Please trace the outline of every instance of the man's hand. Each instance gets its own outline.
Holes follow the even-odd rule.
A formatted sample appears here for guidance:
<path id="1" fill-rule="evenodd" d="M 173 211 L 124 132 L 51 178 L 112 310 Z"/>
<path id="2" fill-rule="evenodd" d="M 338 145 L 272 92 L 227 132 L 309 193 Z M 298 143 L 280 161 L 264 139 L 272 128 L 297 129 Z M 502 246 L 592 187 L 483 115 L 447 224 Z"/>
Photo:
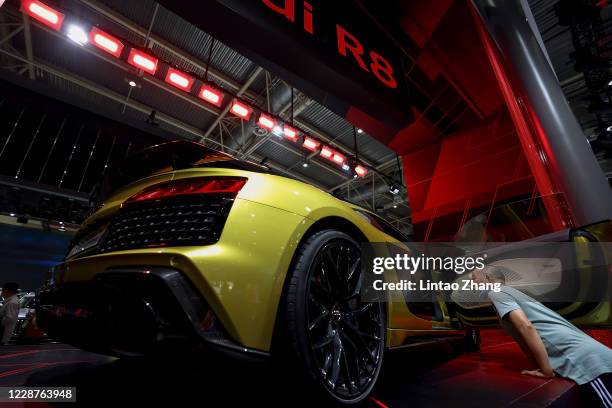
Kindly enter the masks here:
<path id="1" fill-rule="evenodd" d="M 523 370 L 522 369 L 521 374 L 535 377 L 540 378 L 552 378 L 554 377 L 554 373 L 552 372 L 548 374 L 545 374 L 539 369 L 535 370 Z"/>

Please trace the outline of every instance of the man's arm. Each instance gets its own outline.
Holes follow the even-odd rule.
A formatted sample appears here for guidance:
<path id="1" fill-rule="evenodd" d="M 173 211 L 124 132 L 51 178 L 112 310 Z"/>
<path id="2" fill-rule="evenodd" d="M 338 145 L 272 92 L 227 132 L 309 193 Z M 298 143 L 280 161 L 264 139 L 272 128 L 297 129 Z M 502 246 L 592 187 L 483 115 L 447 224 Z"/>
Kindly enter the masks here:
<path id="1" fill-rule="evenodd" d="M 517 309 L 508 313 L 507 317 L 521 337 L 535 363 L 539 370 L 537 371 L 525 371 L 524 374 L 533 375 L 539 377 L 550 378 L 554 377 L 554 373 L 551 367 L 545 347 L 539 334 L 525 314 L 521 309 Z"/>

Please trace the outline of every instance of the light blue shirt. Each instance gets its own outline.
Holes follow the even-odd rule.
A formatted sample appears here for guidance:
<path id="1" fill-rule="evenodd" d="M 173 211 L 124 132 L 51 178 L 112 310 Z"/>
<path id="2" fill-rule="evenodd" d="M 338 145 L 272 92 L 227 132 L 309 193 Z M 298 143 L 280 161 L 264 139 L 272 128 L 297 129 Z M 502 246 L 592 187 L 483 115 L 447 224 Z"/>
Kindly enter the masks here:
<path id="1" fill-rule="evenodd" d="M 612 350 L 590 337 L 561 316 L 534 299 L 512 287 L 502 286 L 500 292 L 489 292 L 489 298 L 492 302 L 500 318 L 502 327 L 511 334 L 523 348 L 524 342 L 512 324 L 504 317 L 513 310 L 521 309 L 536 329 L 542 339 L 548 355 L 552 369 L 560 376 L 573 380 L 580 385 L 587 383 L 603 374 L 612 372 Z"/>

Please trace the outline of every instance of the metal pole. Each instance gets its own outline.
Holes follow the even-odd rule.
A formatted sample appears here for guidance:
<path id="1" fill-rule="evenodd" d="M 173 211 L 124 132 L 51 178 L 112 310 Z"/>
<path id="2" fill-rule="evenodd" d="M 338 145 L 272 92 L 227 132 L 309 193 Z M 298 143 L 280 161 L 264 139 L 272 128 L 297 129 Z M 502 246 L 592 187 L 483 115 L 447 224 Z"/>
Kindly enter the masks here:
<path id="1" fill-rule="evenodd" d="M 62 132 L 66 122 L 66 118 L 63 118 L 63 119 L 59 128 L 57 132 L 48 155 L 42 168 L 39 176 L 37 182 L 40 183 L 45 171 L 50 159 L 54 151 L 58 139 Z"/>
<path id="2" fill-rule="evenodd" d="M 26 109 L 25 105 L 22 109 L 13 125 L 13 127 L 6 140 L 3 146 L 2 150 L 0 150 L 0 156 L 1 158 L 5 150 L 16 130 L 22 117 L 26 110 Z"/>
<path id="3" fill-rule="evenodd" d="M 15 178 L 18 179 L 22 170 L 24 165 L 35 142 L 43 124 L 46 118 L 47 114 L 45 113 L 42 117 L 37 128 L 29 145 L 15 175 Z"/>
<path id="4" fill-rule="evenodd" d="M 91 160 L 95 150 L 101 133 L 101 129 L 98 129 L 94 143 L 91 150 L 82 175 L 77 191 L 80 191 L 81 189 L 87 173 Z"/>
<path id="5" fill-rule="evenodd" d="M 77 146 L 80 139 L 85 126 L 86 125 L 82 124 L 79 130 L 70 154 L 67 162 L 61 177 L 58 187 L 61 187 L 64 181 L 64 179 L 67 173 L 67 171 L 70 165 L 75 152 Z"/>
<path id="6" fill-rule="evenodd" d="M 558 81 L 528 23 L 520 2 L 503 0 L 473 0 L 487 28 L 500 50 L 505 64 L 516 80 L 516 87 L 522 91 L 527 105 L 532 108 L 543 131 L 538 134 L 547 156 L 549 169 L 562 191 L 577 226 L 589 224 L 612 219 L 612 191 L 595 157 L 581 128 L 569 106 Z"/>
<path id="7" fill-rule="evenodd" d="M 106 174 L 107 169 L 110 162 L 111 158 L 113 152 L 117 137 L 115 136 L 114 135 L 108 154 L 105 163 L 100 179 Z"/>
<path id="8" fill-rule="evenodd" d="M 29 16 L 24 13 L 23 15 L 24 33 L 24 38 L 26 53 L 27 58 L 29 63 L 28 66 L 28 73 L 30 81 L 35 79 L 34 67 L 32 63 L 34 58 L 33 57 L 33 51 L 31 34 L 30 21 Z"/>

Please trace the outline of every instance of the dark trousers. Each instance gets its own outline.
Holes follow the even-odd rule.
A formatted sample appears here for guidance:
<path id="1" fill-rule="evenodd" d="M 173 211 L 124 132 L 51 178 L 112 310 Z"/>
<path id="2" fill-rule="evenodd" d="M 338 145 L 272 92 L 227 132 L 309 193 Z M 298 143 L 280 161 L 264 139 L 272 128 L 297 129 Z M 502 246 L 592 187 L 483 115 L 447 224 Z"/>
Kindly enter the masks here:
<path id="1" fill-rule="evenodd" d="M 612 408 L 612 374 L 608 373 L 602 375 L 590 382 L 581 386 L 582 391 L 585 395 L 585 399 L 589 402 L 587 406 L 608 408 Z"/>

